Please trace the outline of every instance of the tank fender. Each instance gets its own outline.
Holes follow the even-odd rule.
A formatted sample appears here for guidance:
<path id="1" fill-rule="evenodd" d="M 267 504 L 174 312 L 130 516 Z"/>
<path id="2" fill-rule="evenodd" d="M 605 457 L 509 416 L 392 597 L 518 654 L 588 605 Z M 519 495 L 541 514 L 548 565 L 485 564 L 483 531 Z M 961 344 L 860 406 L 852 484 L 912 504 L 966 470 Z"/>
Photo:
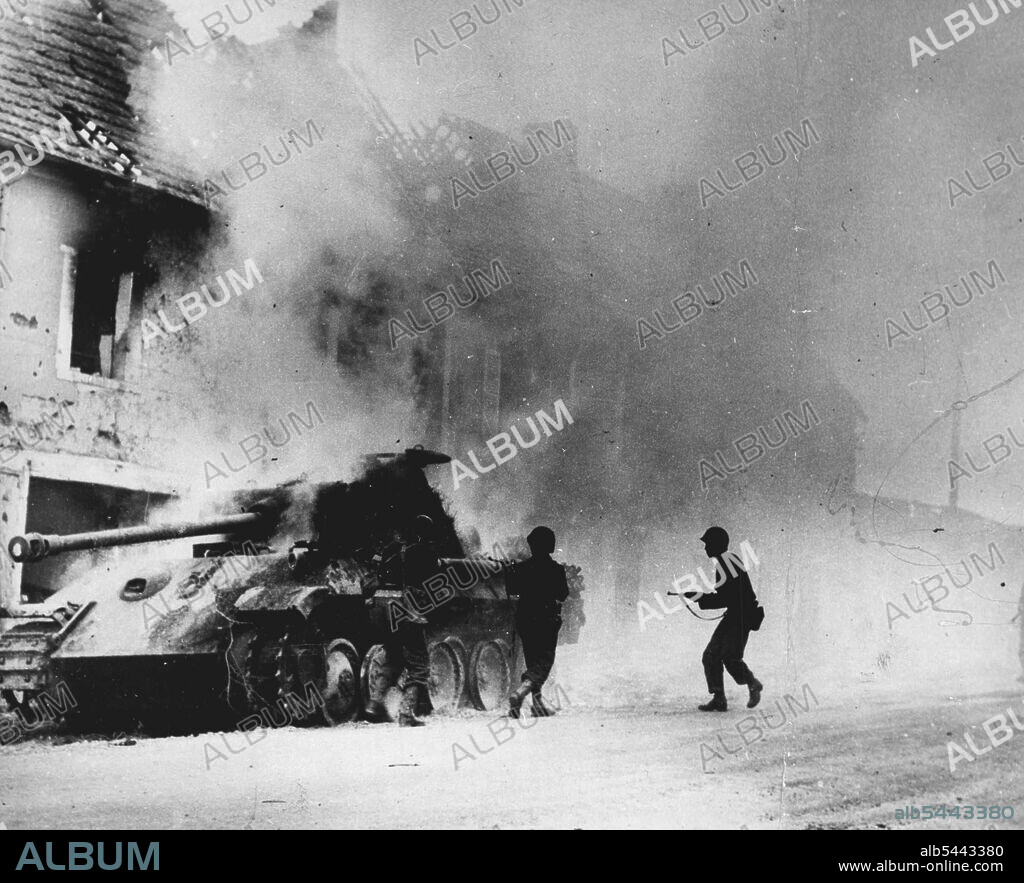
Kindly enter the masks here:
<path id="1" fill-rule="evenodd" d="M 304 618 L 308 618 L 313 611 L 334 594 L 328 586 L 254 586 L 243 593 L 235 602 L 235 609 L 241 612 L 273 611 L 280 612 L 294 609 L 301 613 Z"/>

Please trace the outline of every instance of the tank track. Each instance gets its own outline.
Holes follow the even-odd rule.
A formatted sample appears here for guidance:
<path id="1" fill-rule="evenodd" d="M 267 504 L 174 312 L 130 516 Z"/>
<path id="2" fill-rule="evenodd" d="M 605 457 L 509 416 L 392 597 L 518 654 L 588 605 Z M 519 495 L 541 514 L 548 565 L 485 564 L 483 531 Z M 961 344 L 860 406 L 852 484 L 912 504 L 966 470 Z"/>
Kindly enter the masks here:
<path id="1" fill-rule="evenodd" d="M 326 695 L 328 671 L 326 650 L 330 639 L 317 625 L 296 614 L 285 619 L 276 619 L 258 625 L 235 638 L 228 654 L 231 679 L 229 701 L 232 707 L 260 717 L 269 728 L 290 725 L 302 727 L 333 723 L 319 704 L 311 712 L 308 707 Z"/>

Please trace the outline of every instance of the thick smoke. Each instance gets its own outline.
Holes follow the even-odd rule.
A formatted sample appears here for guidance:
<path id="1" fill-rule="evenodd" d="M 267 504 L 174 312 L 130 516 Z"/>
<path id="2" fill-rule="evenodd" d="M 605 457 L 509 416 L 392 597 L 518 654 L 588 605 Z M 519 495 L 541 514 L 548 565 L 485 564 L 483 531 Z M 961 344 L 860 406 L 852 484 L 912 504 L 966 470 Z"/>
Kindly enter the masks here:
<path id="1" fill-rule="evenodd" d="M 151 342 L 147 354 L 150 365 L 182 353 L 193 374 L 175 377 L 172 394 L 188 389 L 194 421 L 182 428 L 175 458 L 183 479 L 205 491 L 248 486 L 268 486 L 298 476 L 328 481 L 353 475 L 363 452 L 400 449 L 418 440 L 421 422 L 412 395 L 415 380 L 407 358 L 382 358 L 359 329 L 387 312 L 411 277 L 409 267 L 431 259 L 394 209 L 390 184 L 369 157 L 372 136 L 351 90 L 341 80 L 331 88 L 324 78 L 338 73 L 332 32 L 318 33 L 315 22 L 266 44 L 246 46 L 227 40 L 167 65 L 163 59 L 138 72 L 139 85 L 154 97 L 146 115 L 165 136 L 166 146 L 185 159 L 216 210 L 210 243 L 202 255 L 180 255 L 181 276 L 160 281 L 173 295 L 162 305 L 171 322 L 182 321 L 173 299 L 206 284 L 217 299 L 223 295 L 216 279 L 252 260 L 265 280 L 201 317 L 187 331 Z M 239 442 L 256 433 L 271 453 L 249 467 Z M 267 443 L 266 432 L 279 443 L 292 428 L 291 440 L 278 450 Z M 248 467 L 236 476 L 223 461 Z M 261 450 L 248 441 L 254 460 Z"/>
<path id="2" fill-rule="evenodd" d="M 594 156 L 603 153 L 601 124 L 579 120 L 572 149 L 547 159 L 518 184 L 487 195 L 486 208 L 460 208 L 456 233 L 431 225 L 439 180 L 416 205 L 382 163 L 328 13 L 253 46 L 224 41 L 195 55 L 139 73 L 155 96 L 148 113 L 201 179 L 241 178 L 239 159 L 266 146 L 281 155 L 279 136 L 315 120 L 325 139 L 221 200 L 215 243 L 200 261 L 199 282 L 254 258 L 268 281 L 150 352 L 177 346 L 194 353 L 195 376 L 179 378 L 181 389 L 196 389 L 195 424 L 183 428 L 181 469 L 202 483 L 202 464 L 226 449 L 237 463 L 239 440 L 314 400 L 326 424 L 221 486 L 351 476 L 357 454 L 418 443 L 431 422 L 416 394 L 441 355 L 443 333 L 390 353 L 386 320 L 420 303 L 426 280 L 452 280 L 497 256 L 507 260 L 517 285 L 458 317 L 457 342 L 501 342 L 522 353 L 509 384 L 524 391 L 499 413 L 497 432 L 564 398 L 575 422 L 486 476 L 455 489 L 446 472 L 437 477 L 462 525 L 510 548 L 536 523 L 549 523 L 559 535 L 559 558 L 585 565 L 590 619 L 581 647 L 566 649 L 563 674 L 587 695 L 626 701 L 684 689 L 700 693 L 699 652 L 711 629 L 682 611 L 639 626 L 631 590 L 647 603 L 671 589 L 672 579 L 707 563 L 696 537 L 711 523 L 723 524 L 761 556 L 752 580 L 770 614 L 765 632 L 753 638 L 752 665 L 790 682 L 817 672 L 822 681 L 919 677 L 934 671 L 935 652 L 951 655 L 967 676 L 1006 662 L 1012 630 L 1005 627 L 1021 577 L 1012 534 L 960 512 L 945 511 L 944 466 L 952 425 L 943 421 L 908 454 L 899 447 L 945 403 L 940 392 L 913 402 L 914 417 L 870 435 L 864 402 L 882 395 L 885 380 L 837 374 L 823 316 L 853 323 L 859 341 L 871 340 L 870 362 L 882 352 L 867 327 L 882 320 L 866 303 L 858 315 L 844 305 L 857 281 L 891 247 L 857 218 L 885 201 L 864 180 L 885 145 L 851 149 L 861 125 L 833 110 L 812 88 L 823 72 L 814 45 L 834 46 L 837 23 L 788 6 L 764 14 L 751 33 L 768 33 L 757 71 L 764 82 L 793 82 L 794 90 L 760 108 L 767 93 L 713 59 L 716 95 L 697 87 L 686 99 L 706 113 L 709 124 L 688 132 L 675 165 L 659 167 L 657 190 L 631 192 L 598 182 Z M 804 118 L 813 121 L 823 141 L 736 200 L 716 200 L 706 213 L 693 209 L 696 179 Z M 699 285 L 714 299 L 713 278 L 745 261 L 756 271 L 758 285 L 705 310 L 693 324 L 637 347 L 637 318 L 672 317 L 671 299 Z M 734 441 L 762 427 L 775 439 L 777 418 L 810 402 L 817 421 L 739 473 L 701 482 L 701 461 L 737 463 Z M 920 581 L 948 568 L 957 576 L 940 607 L 969 610 L 973 621 L 931 608 L 894 620 L 888 601 L 921 608 Z M 961 589 L 971 553 L 985 554 L 995 541 L 1007 562 Z M 410 104 L 424 70 L 381 80 L 381 96 Z M 486 431 L 463 431 L 450 438 L 450 454 L 485 453 Z M 473 265 L 456 243 L 477 228 L 506 231 L 499 241 L 473 244 Z M 535 230 L 558 245 L 548 287 L 536 284 L 552 257 L 524 235 Z M 554 101 L 531 103 L 528 118 L 550 122 L 564 114 Z M 727 110 L 734 104 L 755 109 L 754 128 Z M 656 147 L 623 177 L 643 179 Z M 685 687 L 664 688 L 668 660 Z M 196 270 L 178 280 L 181 293 L 196 289 Z M 891 281 L 901 281 L 917 269 L 900 264 Z M 482 65 L 454 52 L 445 63 Z M 507 134 L 522 143 L 521 119 Z M 516 268 L 530 267 L 533 283 L 526 284 Z"/>

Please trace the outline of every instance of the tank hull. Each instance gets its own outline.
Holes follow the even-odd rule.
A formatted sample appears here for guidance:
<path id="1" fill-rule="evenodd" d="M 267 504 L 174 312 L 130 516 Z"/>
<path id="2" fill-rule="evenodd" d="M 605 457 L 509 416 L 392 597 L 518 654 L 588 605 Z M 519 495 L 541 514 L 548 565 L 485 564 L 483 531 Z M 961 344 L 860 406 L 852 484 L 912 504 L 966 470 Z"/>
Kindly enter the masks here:
<path id="1" fill-rule="evenodd" d="M 329 682 L 327 647 L 340 639 L 352 645 L 356 658 L 340 676 L 352 703 L 329 717 L 320 708 L 303 723 L 327 724 L 357 719 L 369 696 L 364 669 L 368 655 L 377 657 L 390 637 L 397 610 L 409 602 L 403 591 L 384 589 L 368 598 L 357 584 L 287 577 L 287 556 L 266 554 L 249 561 L 245 572 L 229 558 L 158 563 L 107 570 L 55 594 L 46 607 L 75 623 L 56 641 L 60 623 L 44 617 L 25 618 L 24 624 L 54 624 L 31 632 L 34 650 L 31 679 L 6 682 L 9 688 L 51 695 L 58 684 L 74 698 L 66 720 L 73 729 L 84 732 L 133 730 L 176 733 L 237 726 L 254 715 L 279 720 L 288 696 L 324 696 L 338 688 Z M 425 613 L 432 665 L 431 700 L 438 709 L 468 706 L 491 710 L 501 703 L 522 669 L 514 628 L 515 602 L 507 597 L 502 574 L 496 573 Z"/>
<path id="2" fill-rule="evenodd" d="M 422 466 L 448 461 L 444 455 L 414 449 L 405 455 L 377 457 L 360 480 L 305 489 L 279 488 L 233 504 L 252 513 L 150 528 L 128 528 L 64 537 L 33 534 L 19 540 L 19 555 L 43 555 L 132 544 L 174 536 L 202 536 L 205 530 L 250 529 L 260 545 L 235 535 L 193 549 L 199 558 L 163 560 L 141 546 L 111 553 L 108 562 L 57 591 L 29 614 L 0 621 L 0 690 L 8 704 L 34 701 L 41 714 L 55 690 L 61 693 L 69 722 L 84 730 L 125 729 L 140 724 L 174 732 L 240 726 L 253 721 L 336 724 L 358 719 L 368 699 L 369 683 L 401 615 L 426 617 L 431 663 L 430 697 L 434 707 L 453 708 L 465 703 L 486 710 L 503 703 L 520 667 L 514 627 L 515 603 L 505 591 L 505 562 L 467 557 L 441 499 L 422 474 Z M 415 600 L 407 593 L 396 537 L 413 512 L 437 526 L 434 549 L 457 590 Z M 313 540 L 274 552 L 267 526 L 296 523 L 297 500 L 312 507 L 306 518 Z M 571 590 L 563 641 L 575 642 L 582 622 L 579 569 L 566 567 Z"/>

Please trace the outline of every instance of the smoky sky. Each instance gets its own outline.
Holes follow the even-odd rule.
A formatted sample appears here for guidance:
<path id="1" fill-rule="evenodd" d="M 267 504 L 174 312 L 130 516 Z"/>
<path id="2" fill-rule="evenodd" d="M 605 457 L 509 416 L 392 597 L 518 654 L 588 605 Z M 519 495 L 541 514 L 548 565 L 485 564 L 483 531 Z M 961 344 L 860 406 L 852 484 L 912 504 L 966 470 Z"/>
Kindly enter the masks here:
<path id="1" fill-rule="evenodd" d="M 1024 134 L 1010 59 L 1024 27 L 1024 10 L 1008 14 L 913 68 L 908 40 L 930 28 L 943 43 L 950 40 L 942 20 L 961 6 L 955 3 L 783 2 L 735 27 L 700 49 L 663 60 L 661 37 L 700 39 L 695 19 L 715 7 L 713 3 L 535 3 L 514 11 L 451 50 L 415 61 L 414 36 L 430 39 L 429 28 L 452 43 L 447 17 L 462 7 L 425 3 L 413 11 L 378 2 L 352 22 L 351 50 L 369 74 L 397 84 L 387 98 L 397 113 L 414 119 L 444 108 L 513 131 L 525 121 L 567 115 L 581 128 L 580 158 L 586 173 L 642 200 L 651 208 L 643 238 L 651 266 L 684 277 L 689 266 L 670 267 L 667 255 L 678 259 L 720 237 L 770 263 L 763 274 L 778 281 L 771 294 L 807 316 L 809 342 L 859 402 L 864 414 L 857 486 L 873 492 L 887 475 L 885 493 L 942 503 L 947 489 L 951 420 L 913 441 L 942 411 L 1012 376 L 1019 369 L 1017 296 L 1022 269 L 1014 244 L 1019 236 L 1021 177 L 1015 175 L 950 208 L 947 179 L 967 169 L 983 185 L 981 159 Z M 806 117 L 823 138 L 799 159 L 702 208 L 697 181 L 720 167 L 736 179 L 732 160 Z M 921 297 L 996 259 L 1010 283 L 908 339 L 886 343 L 885 318 L 916 310 Z M 962 444 L 979 464 L 980 443 L 1008 425 L 1020 429 L 1020 385 L 1013 383 L 971 404 L 962 414 Z M 997 482 L 984 477 L 958 481 L 961 505 L 1004 519 L 1019 508 L 1024 456 L 1000 463 Z M 780 341 L 773 360 L 780 370 L 793 358 Z M 686 348 L 686 342 L 670 337 L 651 345 Z M 685 355 L 681 354 L 678 378 L 686 383 Z"/>
<path id="2" fill-rule="evenodd" d="M 746 257 L 769 283 L 769 321 L 752 342 L 748 323 L 761 312 L 715 315 L 714 322 L 747 324 L 730 359 L 755 359 L 770 375 L 794 375 L 800 363 L 831 374 L 861 409 L 855 479 L 857 489 L 942 504 L 949 493 L 948 467 L 956 418 L 960 420 L 958 462 L 989 463 L 980 443 L 1010 426 L 1024 439 L 1022 379 L 999 385 L 1020 371 L 1018 297 L 1024 267 L 1015 247 L 1024 218 L 1019 202 L 1024 173 L 1018 171 L 950 207 L 948 179 L 988 181 L 981 159 L 1010 143 L 1024 156 L 1021 74 L 1012 63 L 1024 28 L 1024 9 L 1001 12 L 995 21 L 912 67 L 909 38 L 951 40 L 943 19 L 966 5 L 956 2 L 777 2 L 698 49 L 664 58 L 662 38 L 700 40 L 696 19 L 723 4 L 535 0 L 509 10 L 452 48 L 416 57 L 415 40 L 454 42 L 449 18 L 473 7 L 452 2 L 347 2 L 338 8 L 338 50 L 341 61 L 360 71 L 400 125 L 454 113 L 515 136 L 526 125 L 565 117 L 577 125 L 580 171 L 623 195 L 635 209 L 608 213 L 592 234 L 611 257 L 622 255 L 632 284 L 608 295 L 620 323 L 622 346 L 636 348 L 636 319 L 667 308 L 673 295 Z M 732 161 L 807 118 L 822 140 L 736 191 L 702 206 L 697 182 L 721 169 L 730 181 L 739 177 Z M 885 322 L 906 310 L 919 327 L 921 298 L 996 260 L 1008 283 L 888 347 Z M 1016 520 L 1024 493 L 1024 453 L 1010 444 L 1012 455 L 983 474 L 958 481 L 959 505 L 1001 520 Z M 705 334 L 699 325 L 651 343 L 635 364 L 662 384 L 693 385 L 694 355 Z M 235 33 L 241 40 L 262 40 L 287 19 L 299 24 L 313 3 L 279 5 Z M 749 401 L 757 390 L 726 388 L 703 403 L 708 415 L 724 401 Z M 195 17 L 220 7 L 185 0 L 172 5 Z M 301 88 L 325 96 L 343 85 L 309 79 Z M 799 338 L 780 323 L 787 315 L 801 326 Z M 725 0 L 731 18 L 740 18 L 740 0 Z M 750 430 L 767 415 L 751 413 Z"/>

